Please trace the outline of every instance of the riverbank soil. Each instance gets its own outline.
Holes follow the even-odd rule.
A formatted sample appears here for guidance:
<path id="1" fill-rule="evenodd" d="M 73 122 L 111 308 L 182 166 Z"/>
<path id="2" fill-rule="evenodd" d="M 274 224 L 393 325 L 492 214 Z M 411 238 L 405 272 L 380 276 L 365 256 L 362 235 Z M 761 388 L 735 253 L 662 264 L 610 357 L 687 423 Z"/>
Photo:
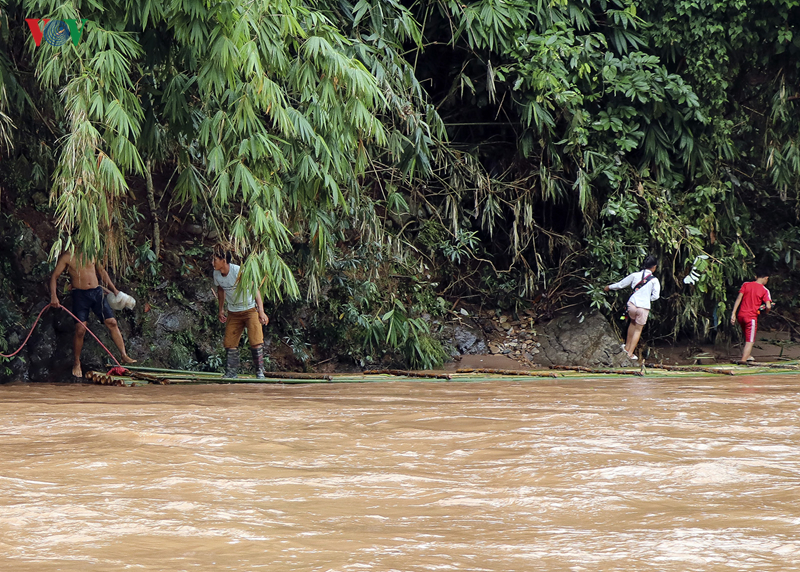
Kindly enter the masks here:
<path id="1" fill-rule="evenodd" d="M 651 347 L 648 361 L 667 364 L 690 365 L 696 365 L 720 363 L 730 363 L 739 360 L 742 352 L 743 342 L 740 336 L 729 344 L 720 345 L 683 343 L 679 344 L 659 344 Z M 778 330 L 758 331 L 752 355 L 759 362 L 774 362 L 794 360 L 800 359 L 800 343 L 792 340 L 790 332 Z"/>
<path id="2" fill-rule="evenodd" d="M 458 356 L 444 366 L 445 371 L 463 368 L 510 369 L 524 370 L 542 367 L 541 359 L 542 333 L 547 330 L 546 323 L 537 323 L 532 312 L 523 314 L 523 319 L 516 319 L 507 313 L 476 312 L 472 315 L 482 327 L 488 351 Z M 690 365 L 721 364 L 735 362 L 741 357 L 743 341 L 738 331 L 734 331 L 733 340 L 722 343 L 688 341 L 648 343 L 645 333 L 639 350 L 646 361 L 671 365 Z M 752 355 L 758 362 L 772 362 L 800 359 L 800 344 L 788 329 L 782 328 L 780 322 L 766 318 L 760 326 Z M 619 343 L 623 343 L 624 329 L 619 333 Z"/>

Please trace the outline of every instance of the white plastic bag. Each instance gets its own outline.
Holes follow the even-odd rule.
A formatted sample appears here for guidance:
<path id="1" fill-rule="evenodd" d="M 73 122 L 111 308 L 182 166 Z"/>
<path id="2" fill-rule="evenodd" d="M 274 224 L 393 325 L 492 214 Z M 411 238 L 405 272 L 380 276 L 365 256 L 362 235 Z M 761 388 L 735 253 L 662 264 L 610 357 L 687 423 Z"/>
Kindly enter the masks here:
<path id="1" fill-rule="evenodd" d="M 110 307 L 115 310 L 129 309 L 133 310 L 137 302 L 133 297 L 121 291 L 120 291 L 118 295 L 111 293 L 107 296 Z"/>

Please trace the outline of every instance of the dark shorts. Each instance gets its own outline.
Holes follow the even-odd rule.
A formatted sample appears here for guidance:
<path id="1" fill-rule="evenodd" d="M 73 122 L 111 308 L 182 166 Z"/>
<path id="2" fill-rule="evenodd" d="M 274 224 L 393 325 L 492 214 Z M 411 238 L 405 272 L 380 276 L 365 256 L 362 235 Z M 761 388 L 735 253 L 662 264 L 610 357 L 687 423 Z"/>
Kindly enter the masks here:
<path id="1" fill-rule="evenodd" d="M 97 288 L 84 290 L 80 289 L 72 289 L 72 310 L 76 317 L 82 322 L 88 321 L 90 311 L 94 312 L 97 317 L 102 321 L 110 318 L 114 318 L 114 314 L 101 287 L 95 287 Z"/>

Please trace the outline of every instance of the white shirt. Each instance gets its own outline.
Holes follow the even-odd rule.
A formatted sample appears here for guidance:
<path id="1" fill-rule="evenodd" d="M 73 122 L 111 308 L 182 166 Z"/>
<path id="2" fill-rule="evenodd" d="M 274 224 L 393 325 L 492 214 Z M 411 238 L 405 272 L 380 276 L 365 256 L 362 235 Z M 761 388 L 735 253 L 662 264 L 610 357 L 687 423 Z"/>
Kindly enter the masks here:
<path id="1" fill-rule="evenodd" d="M 628 301 L 632 303 L 637 307 L 647 309 L 651 309 L 651 302 L 657 300 L 660 296 L 660 284 L 658 278 L 653 278 L 637 291 L 632 294 Z M 645 269 L 631 274 L 619 282 L 609 286 L 609 290 L 619 290 L 628 287 L 634 288 L 637 285 L 646 277 L 652 274 L 650 271 Z"/>
<path id="2" fill-rule="evenodd" d="M 225 292 L 225 299 L 227 308 L 229 312 L 240 312 L 248 310 L 255 307 L 256 303 L 254 297 L 248 294 L 243 290 L 237 291 L 236 286 L 240 268 L 240 265 L 229 264 L 229 271 L 224 277 L 218 270 L 214 270 L 213 275 L 214 281 L 217 286 L 222 287 Z"/>

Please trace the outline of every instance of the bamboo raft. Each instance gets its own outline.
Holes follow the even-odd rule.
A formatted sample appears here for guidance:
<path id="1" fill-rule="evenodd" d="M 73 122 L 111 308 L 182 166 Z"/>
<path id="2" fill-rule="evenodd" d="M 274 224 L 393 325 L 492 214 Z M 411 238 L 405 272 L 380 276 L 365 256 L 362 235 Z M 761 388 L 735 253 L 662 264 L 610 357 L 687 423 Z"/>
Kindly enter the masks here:
<path id="1" fill-rule="evenodd" d="M 671 378 L 684 376 L 692 377 L 744 376 L 789 374 L 798 375 L 800 371 L 800 361 L 788 362 L 733 364 L 721 366 L 683 366 L 647 363 L 635 368 L 591 368 L 583 366 L 555 366 L 526 370 L 488 369 L 459 369 L 454 372 L 433 372 L 398 370 L 371 370 L 360 373 L 323 374 L 291 372 L 267 372 L 263 380 L 251 375 L 241 375 L 234 379 L 224 378 L 221 373 L 177 370 L 137 366 L 128 366 L 122 375 L 93 371 L 86 372 L 85 378 L 93 384 L 119 386 L 229 384 L 268 384 L 365 383 L 394 381 L 435 382 L 474 382 L 503 380 L 514 381 L 557 379 L 604 379 L 634 377 Z"/>

